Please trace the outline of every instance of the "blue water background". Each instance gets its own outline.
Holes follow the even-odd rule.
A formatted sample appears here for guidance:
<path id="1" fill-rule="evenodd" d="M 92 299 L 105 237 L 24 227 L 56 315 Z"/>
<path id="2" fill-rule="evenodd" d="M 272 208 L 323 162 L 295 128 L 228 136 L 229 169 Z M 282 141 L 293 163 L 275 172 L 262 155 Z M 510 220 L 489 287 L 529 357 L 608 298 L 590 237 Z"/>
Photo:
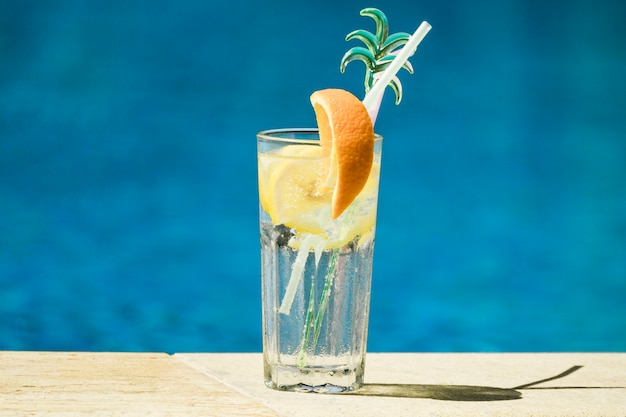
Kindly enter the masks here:
<path id="1" fill-rule="evenodd" d="M 373 20 L 358 15 L 360 8 L 377 5 L 388 15 L 392 32 L 413 30 L 425 19 L 434 27 L 412 59 L 416 74 L 401 73 L 405 99 L 397 108 L 387 93 L 376 128 L 385 137 L 369 339 L 370 351 L 626 351 L 626 73 L 626 1 L 493 0 L 360 2 L 270 0 L 266 2 L 142 0 L 119 1 L 1 0 L 0 5 L 0 349 L 163 351 L 260 351 L 261 335 L 255 132 L 265 128 L 315 126 L 308 99 L 312 90 L 340 86 L 362 96 L 363 65 L 353 62 L 342 75 L 337 68 L 344 51 L 359 43 L 344 43 L 345 34 L 360 27 L 373 31 Z"/>

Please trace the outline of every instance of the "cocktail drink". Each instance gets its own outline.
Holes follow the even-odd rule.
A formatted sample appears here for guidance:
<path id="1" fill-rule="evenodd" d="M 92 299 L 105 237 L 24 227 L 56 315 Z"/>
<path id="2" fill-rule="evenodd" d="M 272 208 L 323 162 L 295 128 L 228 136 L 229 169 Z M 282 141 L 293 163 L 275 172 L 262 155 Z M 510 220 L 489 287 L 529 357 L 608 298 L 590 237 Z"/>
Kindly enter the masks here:
<path id="1" fill-rule="evenodd" d="M 371 168 L 365 186 L 346 210 L 336 219 L 331 219 L 332 191 L 316 193 L 317 174 L 327 165 L 328 157 L 323 157 L 317 130 L 275 130 L 258 133 L 258 155 L 261 208 L 260 212 L 263 286 L 264 354 L 265 380 L 267 385 L 277 389 L 328 392 L 351 390 L 362 386 L 369 306 L 382 137 L 376 136 Z"/>
<path id="2" fill-rule="evenodd" d="M 329 89 L 313 92 L 311 99 L 318 125 L 318 129 L 280 129 L 261 131 L 257 136 L 262 272 L 264 378 L 267 386 L 278 390 L 333 393 L 356 390 L 363 385 L 378 193 L 383 138 L 374 133 L 374 124 L 385 86 L 391 85 L 398 101 L 401 96 L 400 82 L 395 75 L 400 68 L 413 71 L 407 60 L 431 26 L 420 26 L 413 36 L 406 34 L 388 36 L 386 16 L 376 9 L 364 9 L 361 14 L 376 19 L 377 35 L 356 31 L 347 36 L 365 41 L 373 60 L 366 74 L 366 97 L 362 102 L 346 90 Z M 354 59 L 363 60 L 364 48 L 352 48 L 343 58 L 341 68 Z"/>

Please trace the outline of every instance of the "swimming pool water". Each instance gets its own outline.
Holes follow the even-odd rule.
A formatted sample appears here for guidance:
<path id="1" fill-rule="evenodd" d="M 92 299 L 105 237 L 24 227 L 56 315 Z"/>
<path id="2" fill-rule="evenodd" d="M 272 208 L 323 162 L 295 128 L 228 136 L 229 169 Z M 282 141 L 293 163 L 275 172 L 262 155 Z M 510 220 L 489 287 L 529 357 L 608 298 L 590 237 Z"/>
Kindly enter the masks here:
<path id="1" fill-rule="evenodd" d="M 124 5 L 102 2 L 0 3 L 0 349 L 163 351 L 260 351 L 261 345 L 259 242 L 257 214 L 255 132 L 266 128 L 314 125 L 308 95 L 314 90 L 335 85 L 360 94 L 362 71 L 356 64 L 340 75 L 337 63 L 350 45 L 342 41 L 348 31 L 372 24 L 357 14 L 362 6 L 341 6 L 324 2 L 298 6 L 279 0 L 263 5 L 135 0 Z M 570 2 L 566 11 L 549 2 L 460 2 L 451 8 L 408 2 L 382 6 L 394 31 L 412 31 L 423 19 L 434 27 L 412 60 L 416 74 L 401 74 L 405 91 L 400 107 L 386 99 L 376 129 L 385 136 L 368 350 L 377 351 L 621 351 L 626 349 L 626 101 L 623 4 Z"/>

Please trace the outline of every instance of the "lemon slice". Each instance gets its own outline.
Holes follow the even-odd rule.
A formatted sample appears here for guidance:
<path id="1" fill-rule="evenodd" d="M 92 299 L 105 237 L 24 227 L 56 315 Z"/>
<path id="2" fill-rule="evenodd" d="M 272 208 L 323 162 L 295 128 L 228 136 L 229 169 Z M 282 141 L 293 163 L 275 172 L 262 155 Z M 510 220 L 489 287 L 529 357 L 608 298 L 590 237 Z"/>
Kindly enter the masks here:
<path id="1" fill-rule="evenodd" d="M 267 173 L 260 182 L 260 187 L 265 190 L 260 193 L 263 206 L 274 224 L 283 224 L 300 232 L 326 236 L 326 228 L 330 226 L 330 204 L 332 197 L 332 190 L 324 190 L 319 187 L 319 173 L 325 159 L 321 157 L 321 147 L 313 145 L 289 145 L 272 154 L 264 155 L 262 164 L 266 165 Z"/>
<path id="2" fill-rule="evenodd" d="M 279 149 L 274 152 L 259 154 L 258 163 L 259 200 L 262 207 L 270 216 L 276 211 L 274 202 L 269 200 L 270 190 L 269 184 L 272 179 L 276 180 L 275 170 L 282 171 L 281 166 L 290 164 L 300 160 L 295 158 L 303 158 L 303 160 L 309 160 L 313 158 L 318 158 L 321 154 L 321 147 L 312 145 L 288 145 Z"/>
<path id="3" fill-rule="evenodd" d="M 351 242 L 358 236 L 359 239 L 356 246 L 360 246 L 369 240 L 373 235 L 375 229 L 377 202 L 377 196 L 380 168 L 379 164 L 375 163 L 372 167 L 370 175 L 366 184 L 361 192 L 350 206 L 341 216 L 329 222 L 321 225 L 324 229 L 324 236 L 326 236 L 326 243 L 324 249 L 331 249 L 341 247 Z M 310 232 L 305 231 L 299 234 L 300 230 L 296 227 L 296 232 L 289 242 L 289 246 L 296 249 L 300 249 L 302 243 Z"/>

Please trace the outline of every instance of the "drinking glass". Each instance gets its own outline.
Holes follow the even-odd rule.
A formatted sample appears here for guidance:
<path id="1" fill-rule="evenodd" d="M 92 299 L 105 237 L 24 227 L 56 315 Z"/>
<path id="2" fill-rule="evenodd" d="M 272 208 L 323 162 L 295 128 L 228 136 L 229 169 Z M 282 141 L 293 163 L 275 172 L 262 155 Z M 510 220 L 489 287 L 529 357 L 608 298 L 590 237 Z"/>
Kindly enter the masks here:
<path id="1" fill-rule="evenodd" d="M 320 146 L 318 131 L 314 129 L 279 129 L 262 131 L 257 136 L 262 276 L 263 355 L 265 384 L 270 388 L 287 391 L 333 393 L 357 390 L 363 383 L 368 323 L 382 137 L 375 135 L 374 158 L 369 179 L 361 192 L 347 209 L 336 219 L 331 219 L 331 196 L 314 192 L 319 175 L 328 165 L 327 157 L 314 148 Z"/>

